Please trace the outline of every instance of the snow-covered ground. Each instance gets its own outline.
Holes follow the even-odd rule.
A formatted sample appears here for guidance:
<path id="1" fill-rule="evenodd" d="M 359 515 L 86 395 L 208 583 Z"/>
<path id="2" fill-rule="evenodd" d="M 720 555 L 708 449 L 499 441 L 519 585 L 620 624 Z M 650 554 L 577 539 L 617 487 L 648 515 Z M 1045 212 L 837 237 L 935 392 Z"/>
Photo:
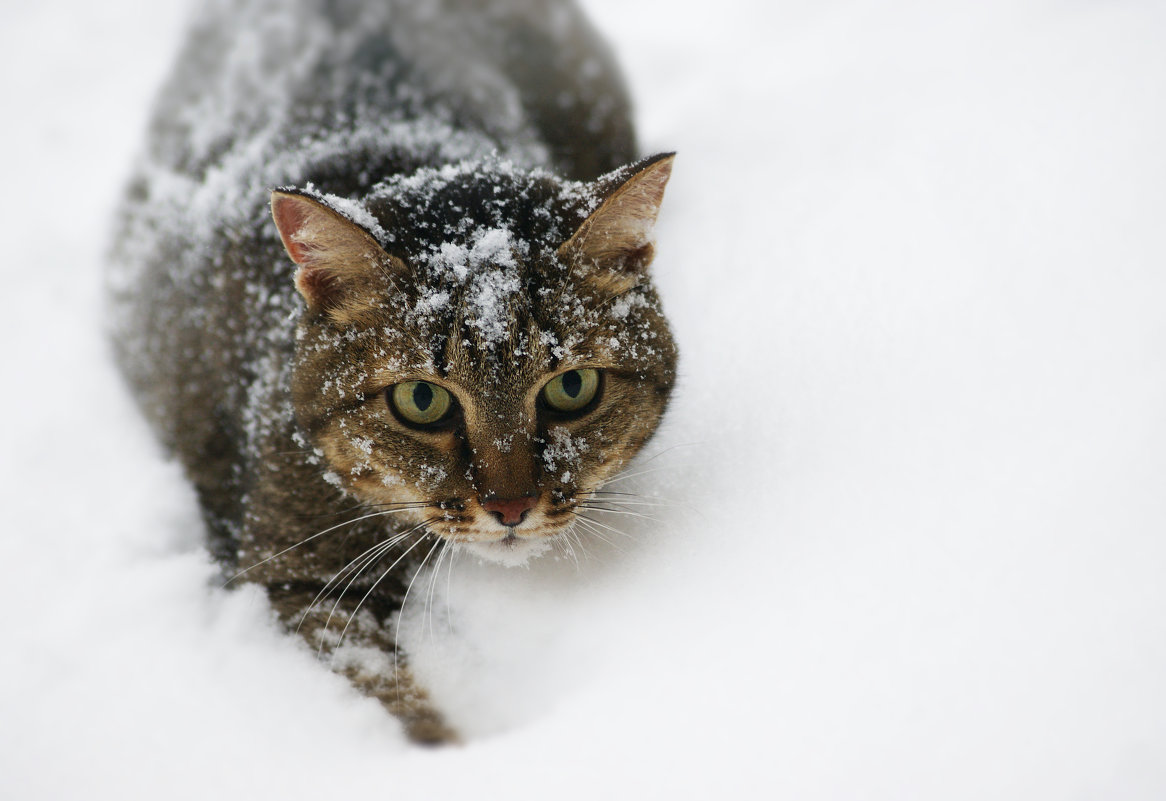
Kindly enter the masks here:
<path id="1" fill-rule="evenodd" d="M 472 738 L 466 746 L 427 752 L 404 744 L 395 723 L 273 628 L 259 594 L 215 590 L 193 500 L 175 468 L 163 462 L 113 372 L 100 335 L 100 272 L 112 205 L 139 139 L 150 97 L 175 50 L 182 14 L 175 4 L 8 3 L 0 33 L 4 342 L 4 527 L 0 540 L 0 797 L 7 799 L 428 798 L 1162 799 L 1166 794 L 1166 4 L 1155 2 L 825 2 L 729 0 L 692 4 L 591 0 L 586 5 L 617 47 L 637 95 L 645 148 L 680 151 L 662 219 L 656 272 L 683 349 L 682 388 L 638 489 L 671 499 L 654 523 L 629 524 L 622 554 L 597 542 L 585 566 L 551 562 L 517 570 L 460 563 L 415 610 L 405 636 L 441 703 Z"/>

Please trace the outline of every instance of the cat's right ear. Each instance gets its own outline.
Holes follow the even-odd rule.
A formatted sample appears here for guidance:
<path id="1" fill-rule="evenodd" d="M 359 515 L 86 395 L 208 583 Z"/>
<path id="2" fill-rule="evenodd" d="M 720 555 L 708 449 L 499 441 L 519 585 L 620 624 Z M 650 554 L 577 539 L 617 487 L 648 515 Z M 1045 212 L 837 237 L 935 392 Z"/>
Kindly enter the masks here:
<path id="1" fill-rule="evenodd" d="M 312 310 L 328 310 L 334 317 L 342 316 L 342 308 L 354 289 L 372 277 L 389 274 L 404 269 L 399 261 L 385 252 L 368 231 L 313 197 L 277 189 L 271 196 L 272 215 L 284 247 L 292 261 L 299 266 L 295 278 L 296 287 Z"/>

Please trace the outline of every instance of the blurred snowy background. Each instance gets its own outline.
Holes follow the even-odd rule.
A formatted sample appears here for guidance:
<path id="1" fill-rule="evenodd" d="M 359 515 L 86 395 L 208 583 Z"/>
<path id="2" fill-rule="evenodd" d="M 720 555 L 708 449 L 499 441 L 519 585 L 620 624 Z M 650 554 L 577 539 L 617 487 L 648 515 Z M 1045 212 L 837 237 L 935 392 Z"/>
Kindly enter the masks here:
<path id="1" fill-rule="evenodd" d="M 257 593 L 217 591 L 192 498 L 174 467 L 163 462 L 112 370 L 101 335 L 100 274 L 112 207 L 141 135 L 151 96 L 174 54 L 184 12 L 175 4 L 48 2 L 5 5 L 0 44 L 5 239 L 3 533 L 0 537 L 0 796 L 7 799 L 430 798 L 1162 799 L 1166 794 L 1166 3 L 1152 1 L 927 2 L 587 0 L 586 7 L 614 44 L 634 88 L 644 149 L 680 151 L 662 218 L 656 273 L 683 349 L 683 386 L 638 489 L 672 499 L 654 524 L 629 526 L 623 555 L 598 546 L 583 570 L 551 562 L 516 571 L 461 563 L 406 632 L 419 664 L 449 715 L 474 737 L 465 747 L 425 752 L 405 745 L 395 723 L 272 627 Z"/>

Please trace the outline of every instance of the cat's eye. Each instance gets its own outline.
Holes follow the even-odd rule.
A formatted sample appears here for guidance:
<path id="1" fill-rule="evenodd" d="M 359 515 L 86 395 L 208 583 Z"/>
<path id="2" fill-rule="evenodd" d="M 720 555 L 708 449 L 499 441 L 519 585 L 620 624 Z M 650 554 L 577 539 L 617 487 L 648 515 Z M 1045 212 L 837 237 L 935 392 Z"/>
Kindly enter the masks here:
<path id="1" fill-rule="evenodd" d="M 403 422 L 416 426 L 427 427 L 436 425 L 446 420 L 451 414 L 455 405 L 452 396 L 446 389 L 426 381 L 410 381 L 394 385 L 386 390 L 386 397 L 391 408 Z"/>
<path id="2" fill-rule="evenodd" d="M 597 369 L 585 368 L 569 371 L 554 378 L 545 385 L 542 391 L 542 397 L 545 403 L 551 410 L 565 414 L 577 413 L 587 408 L 597 396 L 601 378 Z"/>

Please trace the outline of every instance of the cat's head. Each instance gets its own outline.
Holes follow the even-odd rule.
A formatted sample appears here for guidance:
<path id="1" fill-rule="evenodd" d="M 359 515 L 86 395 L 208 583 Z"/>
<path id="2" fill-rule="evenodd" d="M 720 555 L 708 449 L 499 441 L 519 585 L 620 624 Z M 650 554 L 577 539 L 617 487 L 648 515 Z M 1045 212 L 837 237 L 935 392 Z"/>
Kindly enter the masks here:
<path id="1" fill-rule="evenodd" d="M 655 431 L 674 384 L 676 349 L 647 270 L 653 254 L 652 231 L 672 163 L 671 153 L 644 160 L 590 183 L 569 182 L 499 163 L 458 165 L 386 181 L 357 203 L 302 190 L 279 190 L 272 195 L 273 217 L 287 252 L 298 267 L 295 283 L 306 304 L 299 328 L 291 396 L 297 424 L 323 462 L 326 478 L 367 505 L 401 510 L 396 516 L 497 561 L 522 561 L 568 530 L 581 508 L 596 505 L 595 491 L 629 461 Z"/>

